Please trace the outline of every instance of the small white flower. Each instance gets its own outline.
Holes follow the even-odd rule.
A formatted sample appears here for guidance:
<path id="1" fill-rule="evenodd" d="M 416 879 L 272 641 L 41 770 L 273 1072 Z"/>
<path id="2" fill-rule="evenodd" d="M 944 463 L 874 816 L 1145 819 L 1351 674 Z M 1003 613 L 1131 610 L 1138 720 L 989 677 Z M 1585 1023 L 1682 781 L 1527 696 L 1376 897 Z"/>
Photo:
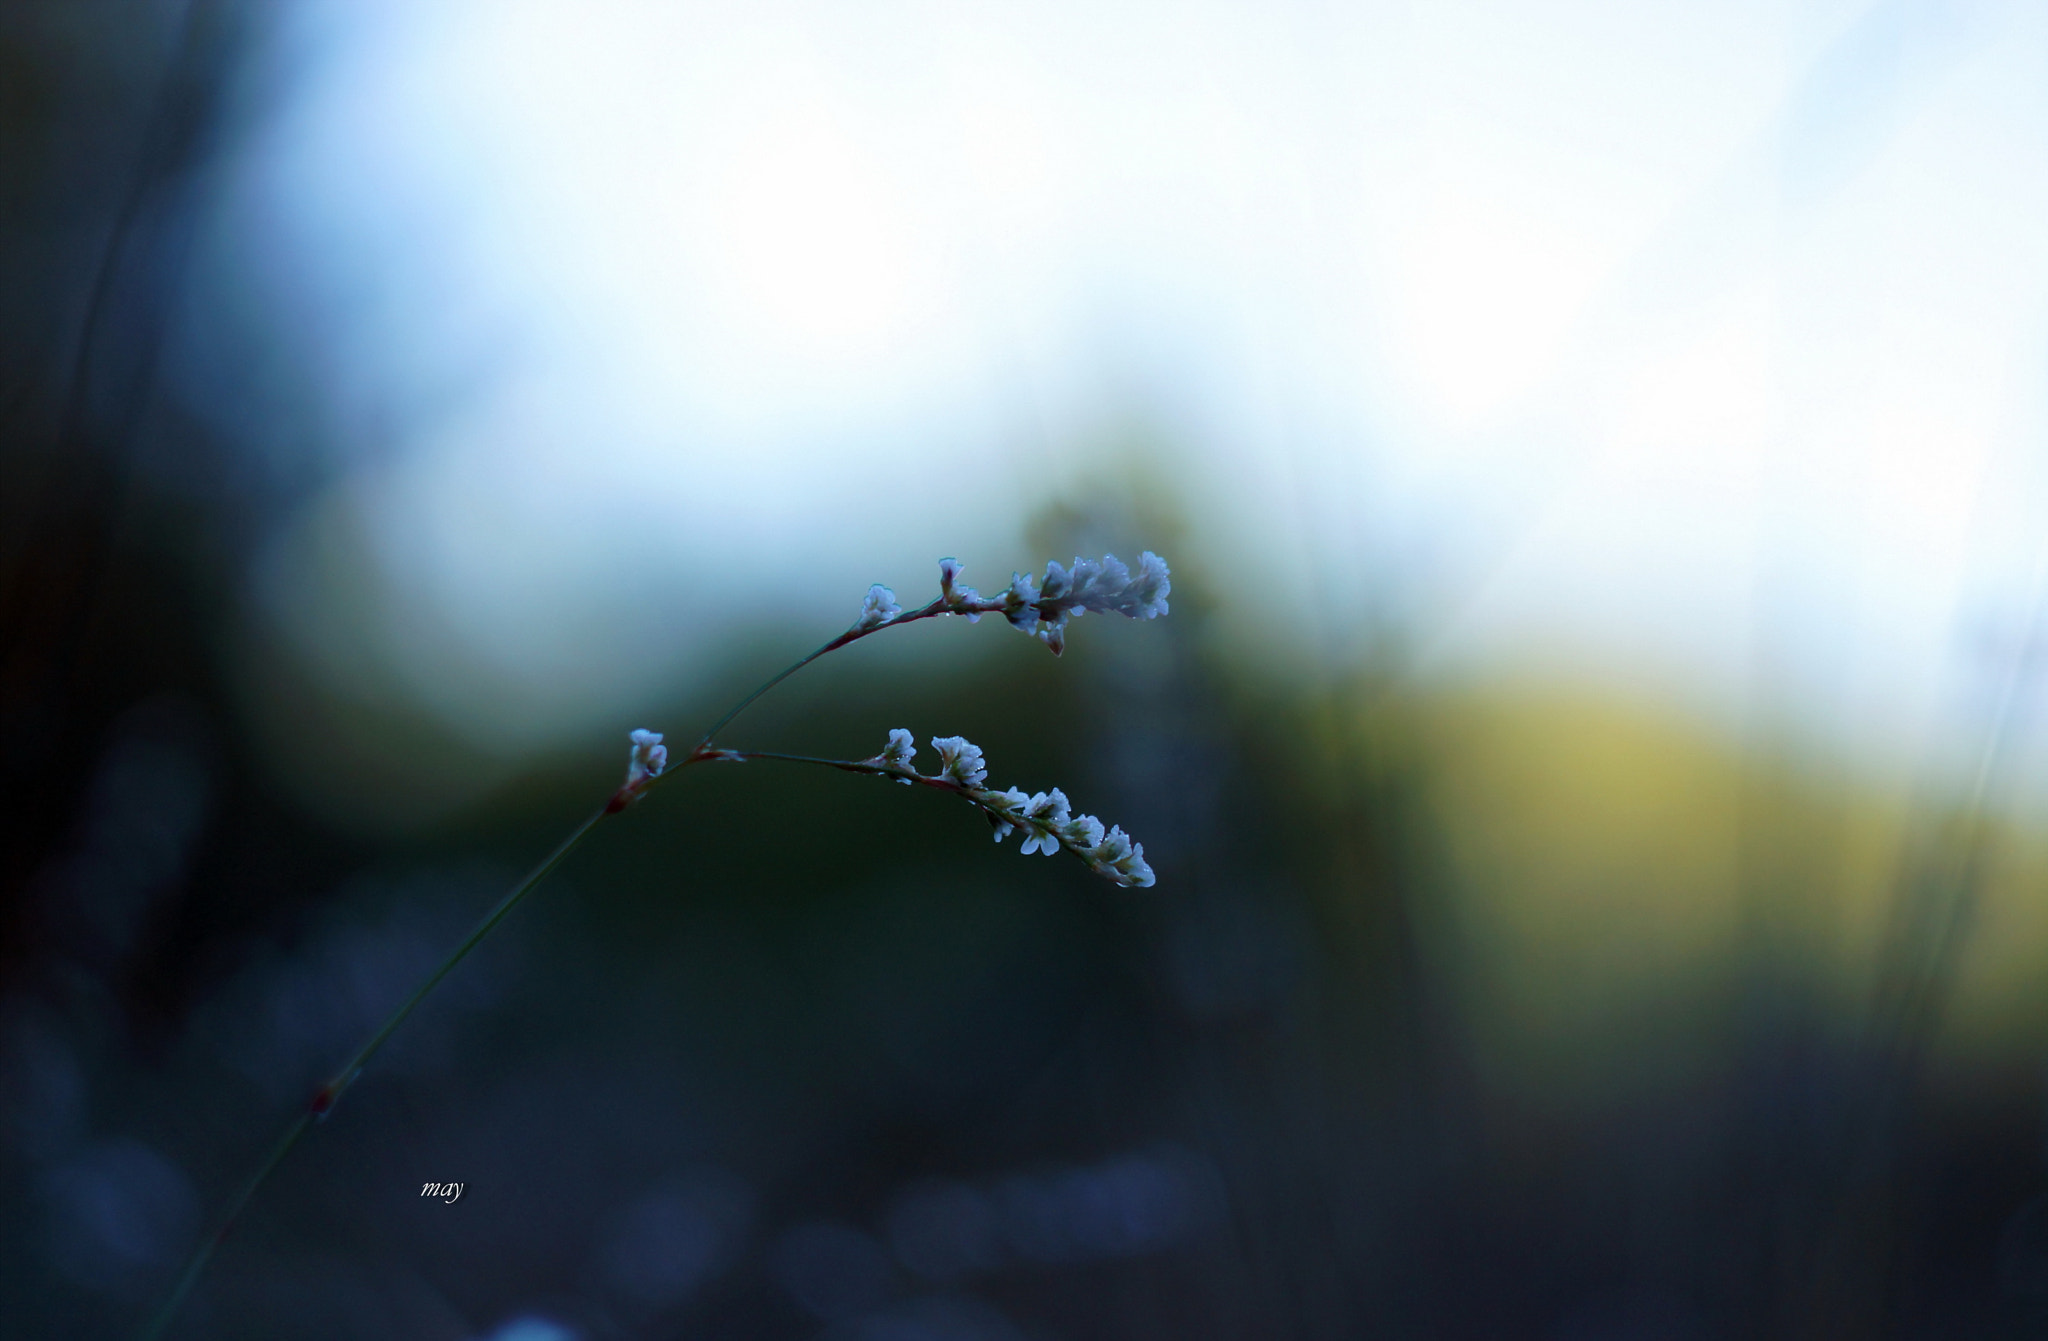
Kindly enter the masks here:
<path id="1" fill-rule="evenodd" d="M 1030 801 L 1029 797 L 1014 786 L 1003 792 L 987 792 L 980 798 L 987 810 L 994 832 L 994 840 L 999 843 L 1018 826 L 1016 822 Z"/>
<path id="2" fill-rule="evenodd" d="M 661 734 L 637 728 L 629 734 L 630 748 L 627 775 L 624 783 L 611 802 L 609 809 L 616 810 L 635 800 L 651 781 L 662 773 L 667 765 L 667 753 Z"/>
<path id="3" fill-rule="evenodd" d="M 1064 826 L 1069 820 L 1069 800 L 1059 788 L 1055 787 L 1048 792 L 1036 794 L 1030 798 L 1026 811 L 1027 817 L 1051 826 Z"/>
<path id="4" fill-rule="evenodd" d="M 1073 571 L 1073 587 L 1070 597 L 1074 606 L 1073 613 L 1077 616 L 1090 607 L 1099 608 L 1105 592 L 1121 590 L 1128 583 L 1128 571 L 1114 555 L 1107 555 L 1100 561 L 1076 558 Z"/>
<path id="5" fill-rule="evenodd" d="M 1024 818 L 1034 822 L 1032 831 L 1027 834 L 1022 845 L 1022 852 L 1027 855 L 1039 850 L 1050 856 L 1059 846 L 1058 832 L 1068 823 L 1069 801 L 1057 787 L 1048 792 L 1033 795 L 1024 806 Z"/>
<path id="6" fill-rule="evenodd" d="M 1031 575 L 1023 573 L 1013 573 L 1013 580 L 1005 596 L 1005 616 L 1014 627 L 1023 632 L 1031 632 L 1039 617 L 1036 603 L 1039 599 Z"/>
<path id="7" fill-rule="evenodd" d="M 963 738 L 956 736 L 947 738 L 932 738 L 931 745 L 940 752 L 941 766 L 940 775 L 967 786 L 978 787 L 986 780 L 987 772 L 981 749 Z"/>
<path id="8" fill-rule="evenodd" d="M 1170 571 L 1165 561 L 1154 553 L 1147 551 L 1141 554 L 1139 574 L 1127 585 L 1125 596 L 1132 605 L 1131 613 L 1135 618 L 1148 619 L 1167 614 L 1169 609 L 1167 598 L 1171 593 Z"/>
<path id="9" fill-rule="evenodd" d="M 954 608 L 977 603 L 982 599 L 974 588 L 959 584 L 958 579 L 965 565 L 953 557 L 940 560 L 942 597 L 946 607 Z M 962 611 L 970 623 L 977 623 L 981 615 L 976 610 Z"/>
<path id="10" fill-rule="evenodd" d="M 636 785 L 663 772 L 667 763 L 667 753 L 662 734 L 643 729 L 637 729 L 630 733 L 631 752 L 629 756 L 628 786 Z"/>
<path id="11" fill-rule="evenodd" d="M 1117 863 L 1117 869 L 1121 877 L 1120 883 L 1133 887 L 1148 888 L 1156 883 L 1155 874 L 1144 858 L 1143 844 L 1133 843 L 1132 853 Z"/>
<path id="12" fill-rule="evenodd" d="M 916 772 L 913 760 L 916 750 L 912 734 L 908 729 L 898 728 L 890 730 L 888 746 L 873 760 L 888 768 L 912 773 Z M 897 778 L 904 785 L 913 785 L 909 778 Z"/>
<path id="13" fill-rule="evenodd" d="M 874 584 L 868 589 L 855 629 L 864 631 L 881 627 L 894 620 L 901 612 L 891 589 L 879 584 Z"/>
<path id="14" fill-rule="evenodd" d="M 1088 814 L 1082 814 L 1074 817 L 1061 827 L 1061 836 L 1071 845 L 1079 849 L 1085 854 L 1101 844 L 1104 838 L 1104 829 L 1098 818 Z"/>
<path id="15" fill-rule="evenodd" d="M 1154 873 L 1144 860 L 1142 844 L 1135 844 L 1119 827 L 1113 825 L 1101 843 L 1085 855 L 1089 865 L 1124 886 L 1150 887 L 1155 882 Z"/>
<path id="16" fill-rule="evenodd" d="M 987 808 L 1007 816 L 1022 816 L 1034 799 L 1014 786 L 1002 791 L 986 790 L 977 799 Z"/>

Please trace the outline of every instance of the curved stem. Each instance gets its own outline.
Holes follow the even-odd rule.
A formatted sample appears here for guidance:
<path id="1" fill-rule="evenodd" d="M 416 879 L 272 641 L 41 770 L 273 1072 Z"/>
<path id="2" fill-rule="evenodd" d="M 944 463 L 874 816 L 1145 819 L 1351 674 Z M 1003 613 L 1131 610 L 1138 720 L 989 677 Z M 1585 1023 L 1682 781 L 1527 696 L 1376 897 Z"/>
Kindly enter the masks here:
<path id="1" fill-rule="evenodd" d="M 311 1111 L 314 1116 L 324 1116 L 387 1040 L 438 983 L 574 849 L 607 812 L 601 809 L 586 819 L 519 884 L 509 891 L 442 963 L 408 997 L 338 1073 L 313 1098 Z"/>
<path id="2" fill-rule="evenodd" d="M 316 1118 L 311 1108 L 301 1112 L 262 1164 L 245 1183 L 212 1230 L 193 1251 L 169 1295 L 138 1336 L 138 1341 L 156 1341 L 176 1314 L 216 1249 L 226 1237 L 250 1199 Z"/>
<path id="3" fill-rule="evenodd" d="M 865 628 L 855 627 L 834 638 L 778 673 L 751 692 L 703 733 L 696 748 L 701 751 L 710 744 L 714 737 L 759 698 L 807 665 L 826 654 L 876 632 L 942 614 L 956 612 L 941 598 L 917 610 L 901 614 L 887 623 Z"/>
<path id="4" fill-rule="evenodd" d="M 726 727 L 757 699 L 816 659 L 863 636 L 866 631 L 849 630 L 787 667 L 751 692 L 701 735 L 697 748 L 701 750 L 708 746 L 717 733 Z"/>
<path id="5" fill-rule="evenodd" d="M 582 822 L 554 851 L 492 908 L 446 959 L 393 1011 L 380 1028 L 315 1095 L 224 1211 L 212 1232 L 195 1248 L 168 1297 L 138 1335 L 138 1341 L 156 1341 L 174 1317 L 220 1243 L 225 1239 L 249 1201 L 316 1119 L 324 1118 L 366 1065 L 432 990 L 571 852 L 601 819 L 622 809 L 636 794 L 623 788 L 605 806 Z M 817 658 L 881 629 L 953 611 L 942 599 L 884 624 L 847 630 L 766 681 L 716 721 L 689 754 L 659 776 L 647 780 L 648 786 L 693 764 L 720 759 L 777 758 L 827 764 L 858 772 L 882 771 L 857 763 L 762 753 L 744 754 L 709 749 L 711 739 L 761 696 Z M 941 779 L 919 779 L 927 784 L 958 792 L 956 785 Z"/>
<path id="6" fill-rule="evenodd" d="M 382 1026 L 314 1096 L 224 1211 L 213 1230 L 196 1246 L 168 1297 L 138 1335 L 138 1341 L 152 1341 L 161 1336 L 221 1242 L 225 1239 L 249 1201 L 315 1120 L 325 1117 L 366 1065 L 426 996 L 572 851 L 608 811 L 600 810 L 582 822 L 557 848 L 497 903 L 444 961 L 391 1013 Z"/>

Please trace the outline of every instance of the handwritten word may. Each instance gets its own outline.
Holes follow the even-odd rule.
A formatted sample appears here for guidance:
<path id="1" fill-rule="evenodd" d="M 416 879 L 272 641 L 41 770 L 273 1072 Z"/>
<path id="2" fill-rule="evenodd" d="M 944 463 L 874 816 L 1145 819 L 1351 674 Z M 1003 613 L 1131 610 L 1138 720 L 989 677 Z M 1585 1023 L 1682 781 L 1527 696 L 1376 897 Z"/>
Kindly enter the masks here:
<path id="1" fill-rule="evenodd" d="M 423 1185 L 420 1195 L 424 1197 L 439 1197 L 444 1199 L 447 1204 L 453 1204 L 462 1194 L 465 1184 L 461 1183 L 448 1183 L 428 1182 Z"/>

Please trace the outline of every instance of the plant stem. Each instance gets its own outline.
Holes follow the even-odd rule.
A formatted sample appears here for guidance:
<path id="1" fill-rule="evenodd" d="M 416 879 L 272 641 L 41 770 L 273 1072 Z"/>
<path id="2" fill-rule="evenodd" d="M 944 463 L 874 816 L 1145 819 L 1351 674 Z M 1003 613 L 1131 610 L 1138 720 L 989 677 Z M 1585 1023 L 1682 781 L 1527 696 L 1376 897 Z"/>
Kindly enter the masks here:
<path id="1" fill-rule="evenodd" d="M 701 751 L 708 746 L 717 733 L 725 728 L 756 700 L 811 662 L 828 653 L 875 632 L 946 613 L 954 613 L 942 598 L 914 611 L 901 614 L 887 623 L 867 628 L 853 628 L 827 642 L 811 653 L 786 668 L 751 692 L 709 728 L 699 739 L 697 749 Z"/>
<path id="2" fill-rule="evenodd" d="M 750 693 L 702 734 L 696 748 L 701 751 L 710 745 L 713 738 L 757 699 L 814 660 L 862 636 L 862 632 L 850 630 L 828 642 L 783 670 Z"/>
<path id="3" fill-rule="evenodd" d="M 536 868 L 498 902 L 455 949 L 386 1020 L 380 1028 L 314 1096 L 227 1207 L 212 1230 L 192 1252 L 169 1295 L 137 1336 L 139 1341 L 155 1341 L 163 1334 L 221 1242 L 225 1239 L 250 1200 L 313 1122 L 326 1116 L 372 1058 L 432 990 L 582 841 L 601 819 L 623 808 L 632 795 L 623 789 L 607 805 L 583 821 Z M 745 697 L 704 733 L 695 749 L 662 774 L 648 781 L 650 785 L 691 765 L 722 757 L 708 749 L 712 738 L 758 698 L 819 657 L 881 629 L 948 612 L 942 600 L 879 626 L 850 629 L 778 673 Z M 818 759 L 809 761 L 867 772 L 861 765 Z M 757 754 L 738 757 L 799 759 L 803 757 Z"/>
<path id="4" fill-rule="evenodd" d="M 312 1111 L 315 1116 L 323 1116 L 361 1072 L 362 1068 L 429 993 L 483 938 L 574 849 L 606 813 L 603 809 L 587 818 L 543 861 L 522 882 L 507 893 L 458 946 L 391 1015 L 375 1035 L 365 1043 L 336 1076 L 315 1095 Z"/>
<path id="5" fill-rule="evenodd" d="M 169 1295 L 138 1336 L 138 1341 L 156 1341 L 168 1326 L 220 1243 L 225 1239 L 247 1203 L 315 1119 L 315 1113 L 309 1108 L 300 1113 L 263 1162 L 242 1187 L 214 1228 L 192 1253 Z"/>
<path id="6" fill-rule="evenodd" d="M 959 783 L 942 776 L 918 775 L 906 776 L 868 761 L 852 760 L 837 760 L 820 757 L 768 751 L 723 751 L 719 756 L 737 761 L 762 760 L 813 764 L 925 786 L 964 796 L 968 793 Z"/>
<path id="7" fill-rule="evenodd" d="M 225 1210 L 213 1231 L 195 1248 L 171 1292 L 139 1336 L 139 1341 L 154 1341 L 162 1334 L 221 1242 L 225 1239 L 249 1200 L 316 1119 L 324 1118 L 374 1055 L 440 981 L 572 851 L 608 811 L 600 810 L 582 822 L 558 847 L 491 909 L 469 934 L 386 1020 L 382 1026 L 315 1095 Z"/>

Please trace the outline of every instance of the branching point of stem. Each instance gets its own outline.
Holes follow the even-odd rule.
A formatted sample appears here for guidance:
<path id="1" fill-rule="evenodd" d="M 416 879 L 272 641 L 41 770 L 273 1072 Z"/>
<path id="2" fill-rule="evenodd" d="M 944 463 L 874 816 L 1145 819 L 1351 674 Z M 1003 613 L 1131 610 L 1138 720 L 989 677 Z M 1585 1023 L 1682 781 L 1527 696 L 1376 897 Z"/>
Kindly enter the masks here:
<path id="1" fill-rule="evenodd" d="M 336 1075 L 319 1088 L 186 1262 L 170 1294 L 138 1334 L 138 1341 L 155 1341 L 164 1333 L 220 1243 L 225 1240 L 244 1208 L 313 1122 L 326 1119 L 375 1054 L 420 1003 L 581 841 L 598 822 L 621 811 L 660 780 L 696 763 L 775 758 L 823 764 L 851 771 L 897 776 L 862 762 L 713 749 L 713 738 L 763 695 L 819 657 L 881 630 L 945 614 L 990 613 L 996 603 L 969 608 L 951 605 L 943 598 L 879 624 L 849 628 L 760 685 L 714 723 L 688 755 L 672 767 L 634 786 L 620 788 L 486 915 L 459 946 L 412 993 Z M 910 780 L 972 798 L 966 789 L 948 779 L 918 777 Z"/>

